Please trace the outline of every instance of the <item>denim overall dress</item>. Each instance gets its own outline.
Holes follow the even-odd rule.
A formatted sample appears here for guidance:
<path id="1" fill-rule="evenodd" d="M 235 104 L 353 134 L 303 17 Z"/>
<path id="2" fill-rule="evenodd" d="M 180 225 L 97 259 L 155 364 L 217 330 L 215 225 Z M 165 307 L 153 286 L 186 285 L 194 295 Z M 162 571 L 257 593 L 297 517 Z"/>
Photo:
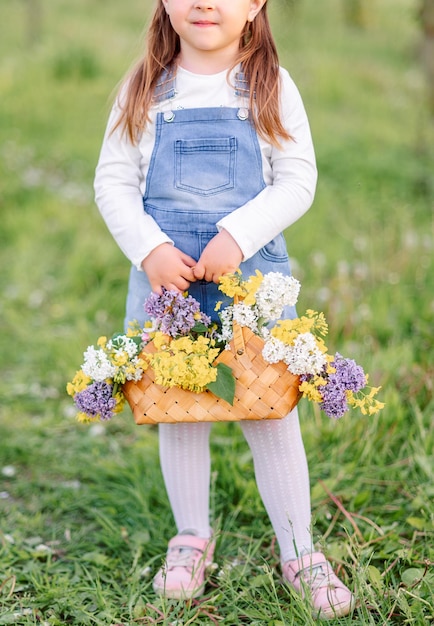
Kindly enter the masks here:
<path id="1" fill-rule="evenodd" d="M 247 93 L 245 76 L 240 72 L 236 74 L 235 93 L 240 99 L 240 107 L 211 107 L 167 110 L 157 113 L 155 142 L 147 176 L 143 202 L 145 211 L 154 218 L 160 227 L 173 241 L 177 248 L 197 260 L 208 243 L 218 232 L 216 223 L 225 216 L 255 197 L 266 186 L 263 178 L 261 154 L 257 134 L 248 116 L 248 109 L 243 105 Z M 263 274 L 274 270 L 290 276 L 290 268 L 284 235 L 280 234 L 239 266 L 245 279 L 259 269 Z M 133 267 L 131 271 L 127 301 L 126 322 L 136 319 L 142 324 L 147 318 L 142 306 L 151 291 L 147 275 Z M 202 311 L 217 321 L 215 304 L 226 299 L 216 284 L 200 280 L 190 284 L 188 292 L 200 302 Z M 172 101 L 176 96 L 174 72 L 164 72 L 156 88 L 154 97 L 156 102 Z M 283 317 L 292 318 L 296 316 L 295 307 L 286 307 Z"/>

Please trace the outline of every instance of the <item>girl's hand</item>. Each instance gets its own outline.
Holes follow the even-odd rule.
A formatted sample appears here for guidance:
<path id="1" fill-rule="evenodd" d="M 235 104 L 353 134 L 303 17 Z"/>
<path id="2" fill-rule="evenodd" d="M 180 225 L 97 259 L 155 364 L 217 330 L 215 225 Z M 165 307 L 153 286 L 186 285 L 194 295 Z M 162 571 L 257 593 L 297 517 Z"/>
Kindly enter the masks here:
<path id="1" fill-rule="evenodd" d="M 193 273 L 193 267 L 197 264 L 194 259 L 169 243 L 163 243 L 158 246 L 143 260 L 141 265 L 148 277 L 153 292 L 161 295 L 163 286 L 167 289 L 182 292 L 188 289 L 192 281 L 193 283 L 196 279 Z"/>
<path id="2" fill-rule="evenodd" d="M 209 282 L 218 283 L 221 276 L 225 274 L 235 272 L 238 268 L 243 258 L 243 253 L 233 237 L 224 229 L 213 237 L 204 249 L 200 258 L 193 270 L 194 275 L 197 280 L 203 279 Z"/>

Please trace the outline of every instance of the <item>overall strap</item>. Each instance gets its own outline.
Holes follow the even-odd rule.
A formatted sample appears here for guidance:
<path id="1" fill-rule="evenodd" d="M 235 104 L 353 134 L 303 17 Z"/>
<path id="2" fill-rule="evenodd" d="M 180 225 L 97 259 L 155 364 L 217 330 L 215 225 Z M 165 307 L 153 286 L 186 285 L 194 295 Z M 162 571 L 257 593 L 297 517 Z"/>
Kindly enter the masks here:
<path id="1" fill-rule="evenodd" d="M 250 87 L 248 78 L 241 68 L 240 71 L 235 74 L 235 95 L 239 97 L 246 98 L 248 99 L 250 94 Z"/>
<path id="2" fill-rule="evenodd" d="M 175 70 L 173 65 L 168 67 L 164 68 L 159 78 L 155 88 L 153 98 L 154 102 L 162 102 L 162 101 L 174 98 L 176 94 L 175 83 Z"/>
<path id="3" fill-rule="evenodd" d="M 175 83 L 176 75 L 175 67 L 173 66 L 166 67 L 162 72 L 155 87 L 153 99 L 154 103 L 159 103 L 174 98 L 176 95 L 176 87 Z M 249 99 L 249 81 L 246 74 L 241 70 L 235 74 L 235 96 Z"/>

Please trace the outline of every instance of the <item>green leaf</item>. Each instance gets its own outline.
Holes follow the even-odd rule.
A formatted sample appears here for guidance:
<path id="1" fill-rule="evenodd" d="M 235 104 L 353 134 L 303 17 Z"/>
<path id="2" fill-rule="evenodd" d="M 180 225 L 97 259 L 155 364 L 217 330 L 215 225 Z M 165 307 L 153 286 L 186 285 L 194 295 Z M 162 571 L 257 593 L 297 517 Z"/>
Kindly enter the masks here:
<path id="1" fill-rule="evenodd" d="M 222 398 L 230 404 L 233 405 L 235 392 L 235 379 L 231 368 L 227 365 L 223 363 L 219 363 L 216 367 L 217 367 L 218 372 L 216 381 L 208 384 L 206 388 L 216 396 Z"/>
<path id="2" fill-rule="evenodd" d="M 410 587 L 416 584 L 423 579 L 425 571 L 423 568 L 407 568 L 402 574 L 402 582 L 406 587 Z"/>
<path id="3" fill-rule="evenodd" d="M 261 587 L 267 585 L 270 581 L 270 576 L 267 574 L 260 574 L 250 579 L 249 582 L 250 587 Z"/>
<path id="4" fill-rule="evenodd" d="M 361 507 L 367 502 L 369 501 L 372 496 L 371 492 L 366 490 L 358 492 L 354 499 L 353 507 L 354 505 L 355 509 L 357 509 Z"/>
<path id="5" fill-rule="evenodd" d="M 94 564 L 100 566 L 109 566 L 110 561 L 108 557 L 104 554 L 99 552 L 93 551 L 95 552 L 88 552 L 82 555 L 81 559 L 85 562 Z"/>
<path id="6" fill-rule="evenodd" d="M 416 529 L 421 531 L 424 530 L 428 530 L 428 521 L 422 518 L 416 517 L 407 517 L 406 522 Z"/>
<path id="7" fill-rule="evenodd" d="M 374 587 L 381 590 L 383 588 L 384 584 L 381 574 L 380 570 L 376 567 L 371 565 L 369 565 L 367 569 L 370 582 L 372 583 Z"/>
<path id="8" fill-rule="evenodd" d="M 9 612 L 0 617 L 0 624 L 17 624 L 17 618 L 21 615 L 17 612 Z"/>
<path id="9" fill-rule="evenodd" d="M 197 333 L 206 333 L 209 329 L 206 325 L 201 322 L 196 322 L 191 331 Z"/>
<path id="10" fill-rule="evenodd" d="M 136 603 L 133 609 L 133 614 L 136 619 L 138 619 L 145 615 L 146 615 L 146 606 L 144 600 L 140 597 Z"/>

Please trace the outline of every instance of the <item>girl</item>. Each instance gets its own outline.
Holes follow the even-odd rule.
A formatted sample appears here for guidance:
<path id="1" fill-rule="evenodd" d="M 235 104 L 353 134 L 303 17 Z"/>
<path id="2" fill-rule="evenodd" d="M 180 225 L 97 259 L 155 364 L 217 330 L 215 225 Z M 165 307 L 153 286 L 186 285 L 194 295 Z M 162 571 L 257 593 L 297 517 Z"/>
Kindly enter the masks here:
<path id="1" fill-rule="evenodd" d="M 279 67 L 264 0 L 158 0 L 148 33 L 146 54 L 129 75 L 112 110 L 96 173 L 95 188 L 98 207 L 118 245 L 132 262 L 125 320 L 145 321 L 143 303 L 151 291 L 186 290 L 200 302 L 202 311 L 214 318 L 214 306 L 221 297 L 217 284 L 220 276 L 240 268 L 246 277 L 257 270 L 291 274 L 282 231 L 296 221 L 312 204 L 317 174 L 309 126 L 299 92 L 286 71 Z M 257 484 L 279 544 L 283 575 L 287 582 L 311 602 L 316 615 L 326 618 L 345 615 L 353 609 L 354 597 L 337 577 L 323 555 L 313 551 L 310 529 L 310 503 L 308 471 L 296 408 L 284 420 L 244 421 L 239 424 L 252 452 Z M 161 467 L 178 534 L 170 540 L 165 563 L 154 579 L 154 591 L 170 598 L 192 598 L 203 593 L 207 567 L 212 561 L 214 546 L 209 517 L 210 458 L 209 447 L 210 423 L 159 425 Z M 286 310 L 285 317 L 296 317 L 295 310 Z"/>

